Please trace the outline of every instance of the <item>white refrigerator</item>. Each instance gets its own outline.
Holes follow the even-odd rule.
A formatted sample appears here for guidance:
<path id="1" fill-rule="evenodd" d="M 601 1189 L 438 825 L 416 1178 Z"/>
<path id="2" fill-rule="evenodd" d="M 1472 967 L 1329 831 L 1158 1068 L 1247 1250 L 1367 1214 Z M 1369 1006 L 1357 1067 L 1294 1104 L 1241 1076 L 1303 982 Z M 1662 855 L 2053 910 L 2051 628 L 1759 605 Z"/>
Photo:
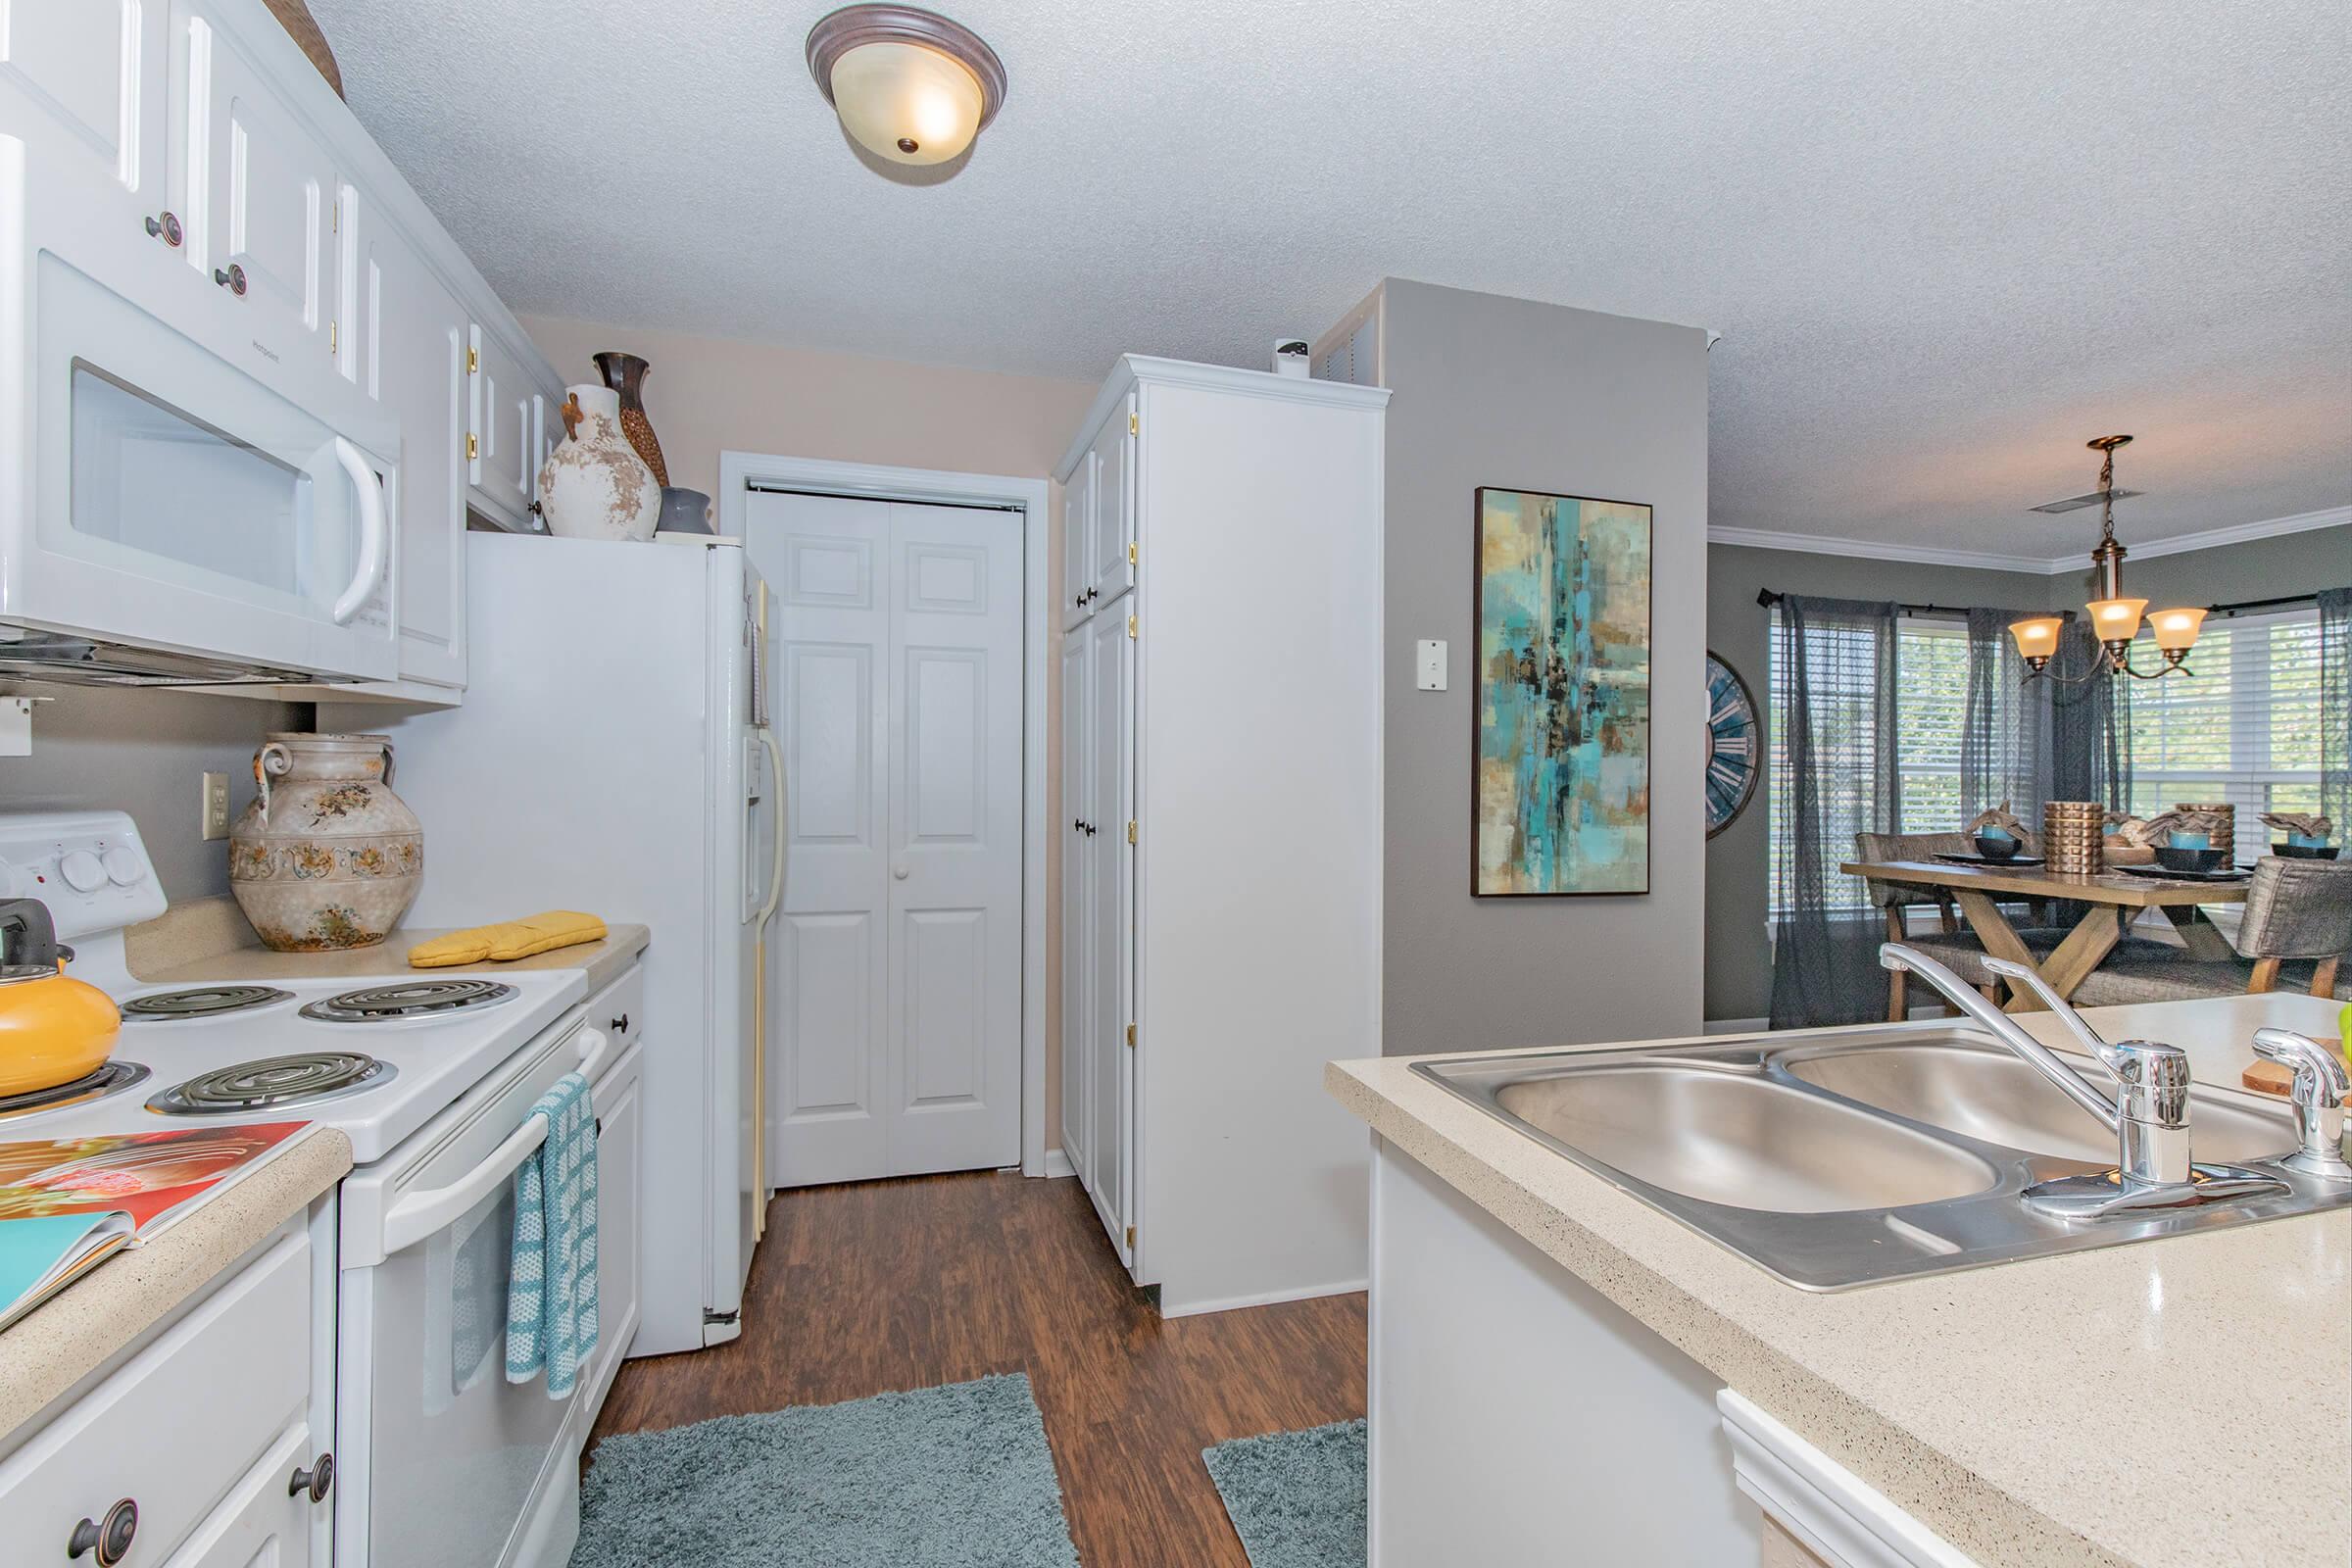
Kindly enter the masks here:
<path id="1" fill-rule="evenodd" d="M 393 717 L 384 706 L 321 705 L 320 728 L 384 731 L 394 740 L 395 787 L 424 823 L 425 875 L 409 926 L 468 926 L 556 907 L 650 926 L 644 1021 L 643 1316 L 631 1355 L 698 1349 L 738 1336 L 745 1282 L 764 1214 L 762 935 L 783 888 L 783 764 L 764 712 L 765 588 L 735 539 L 612 543 L 475 532 L 468 534 L 468 684 L 461 708 Z"/>

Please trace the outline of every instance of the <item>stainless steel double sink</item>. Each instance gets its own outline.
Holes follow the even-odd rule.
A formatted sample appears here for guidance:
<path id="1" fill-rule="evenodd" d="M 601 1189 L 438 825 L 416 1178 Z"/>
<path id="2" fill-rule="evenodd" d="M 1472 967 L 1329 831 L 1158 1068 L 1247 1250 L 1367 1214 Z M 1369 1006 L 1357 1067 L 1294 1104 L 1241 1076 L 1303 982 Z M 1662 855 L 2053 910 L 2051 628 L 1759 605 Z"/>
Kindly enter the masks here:
<path id="1" fill-rule="evenodd" d="M 2288 1113 L 2200 1088 L 2191 1090 L 2193 1153 L 2198 1160 L 2258 1166 L 2288 1181 L 2284 1194 L 2086 1224 L 2033 1212 L 2019 1195 L 2036 1181 L 2113 1166 L 2115 1138 L 2026 1063 L 1975 1029 L 1953 1028 L 1805 1031 L 1687 1046 L 1594 1053 L 1556 1051 L 1415 1062 L 1414 1070 L 1544 1146 L 1801 1289 L 1825 1291 L 2205 1230 L 2352 1203 L 2352 1186 L 2298 1177 L 2269 1163 L 2297 1148 Z"/>

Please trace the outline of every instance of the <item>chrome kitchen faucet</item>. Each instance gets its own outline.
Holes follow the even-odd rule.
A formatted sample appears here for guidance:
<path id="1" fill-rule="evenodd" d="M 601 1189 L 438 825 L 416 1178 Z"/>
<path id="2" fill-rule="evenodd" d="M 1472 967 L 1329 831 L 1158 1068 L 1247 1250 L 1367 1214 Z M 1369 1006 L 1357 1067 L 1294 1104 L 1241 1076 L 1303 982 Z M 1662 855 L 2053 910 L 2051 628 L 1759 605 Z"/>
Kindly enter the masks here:
<path id="1" fill-rule="evenodd" d="M 2118 1137 L 2118 1163 L 2107 1171 L 2043 1181 L 2024 1190 L 2021 1200 L 2036 1210 L 2073 1221 L 2265 1196 L 2286 1190 L 2284 1181 L 2244 1167 L 2193 1163 L 2189 1112 L 2190 1070 L 2186 1054 L 2171 1044 L 2148 1041 L 2107 1042 L 2031 967 L 1988 956 L 1986 969 L 2031 990 L 2116 1078 L 2120 1093 L 2111 1099 L 1939 961 L 1901 943 L 1886 943 L 1879 950 L 1883 967 L 1916 973 Z M 2317 1134 L 2306 1124 L 2306 1152 Z"/>

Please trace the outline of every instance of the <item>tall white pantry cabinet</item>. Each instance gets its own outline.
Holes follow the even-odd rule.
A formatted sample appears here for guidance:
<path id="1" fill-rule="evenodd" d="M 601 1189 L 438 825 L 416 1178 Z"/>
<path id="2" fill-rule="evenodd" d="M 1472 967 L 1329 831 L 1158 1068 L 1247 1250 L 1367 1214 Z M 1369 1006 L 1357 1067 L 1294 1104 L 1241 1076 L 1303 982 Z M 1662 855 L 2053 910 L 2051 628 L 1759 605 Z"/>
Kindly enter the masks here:
<path id="1" fill-rule="evenodd" d="M 1368 1146 L 1360 1128 L 1322 1089 L 1325 1061 L 1380 1054 L 1382 506 L 1386 390 L 1127 355 L 1102 390 L 1056 474 L 1064 488 L 1058 675 L 1061 685 L 1061 1144 L 1137 1284 L 1159 1287 L 1162 1313 L 1172 1315 L 1363 1289 L 1367 1273 Z"/>

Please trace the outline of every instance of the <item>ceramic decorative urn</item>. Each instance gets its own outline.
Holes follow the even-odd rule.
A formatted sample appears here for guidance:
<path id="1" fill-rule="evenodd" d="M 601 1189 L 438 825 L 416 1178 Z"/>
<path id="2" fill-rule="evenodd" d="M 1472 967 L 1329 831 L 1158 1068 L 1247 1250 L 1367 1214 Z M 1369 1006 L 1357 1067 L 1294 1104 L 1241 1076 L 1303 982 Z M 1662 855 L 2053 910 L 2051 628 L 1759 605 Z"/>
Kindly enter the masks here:
<path id="1" fill-rule="evenodd" d="M 610 540 L 649 540 L 661 515 L 661 487 L 650 467 L 640 459 L 621 428 L 619 395 L 608 387 L 580 384 L 568 387 L 562 413 L 569 434 L 552 452 L 536 477 L 540 511 L 551 532 L 560 537 Z"/>
<path id="2" fill-rule="evenodd" d="M 392 751 L 385 735 L 271 733 L 253 762 L 258 795 L 231 831 L 230 886 L 244 913 L 267 947 L 285 952 L 332 951 L 369 946 L 382 941 L 414 903 L 422 876 L 422 830 L 418 819 L 391 790 Z"/>

